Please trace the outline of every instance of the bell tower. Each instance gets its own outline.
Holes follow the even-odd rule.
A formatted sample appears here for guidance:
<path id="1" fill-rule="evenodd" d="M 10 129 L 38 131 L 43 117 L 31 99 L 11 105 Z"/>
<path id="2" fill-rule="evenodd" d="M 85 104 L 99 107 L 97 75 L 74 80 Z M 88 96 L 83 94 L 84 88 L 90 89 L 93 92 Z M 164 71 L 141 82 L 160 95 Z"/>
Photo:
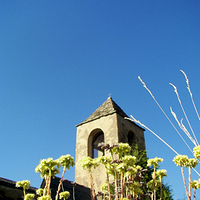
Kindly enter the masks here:
<path id="1" fill-rule="evenodd" d="M 90 187 L 90 179 L 87 170 L 83 170 L 80 164 L 81 159 L 87 156 L 94 158 L 102 155 L 105 153 L 98 147 L 98 143 L 102 142 L 112 144 L 121 142 L 126 143 L 132 144 L 136 141 L 140 150 L 145 150 L 144 129 L 140 127 L 133 122 L 123 118 L 128 117 L 120 107 L 115 103 L 111 97 L 107 97 L 109 98 L 93 113 L 84 121 L 76 126 L 77 127 L 76 144 L 76 154 L 75 177 L 75 182 L 85 186 Z M 92 171 L 94 182 L 95 192 L 100 191 L 100 187 L 106 180 L 106 176 L 104 166 L 99 166 L 98 168 Z"/>

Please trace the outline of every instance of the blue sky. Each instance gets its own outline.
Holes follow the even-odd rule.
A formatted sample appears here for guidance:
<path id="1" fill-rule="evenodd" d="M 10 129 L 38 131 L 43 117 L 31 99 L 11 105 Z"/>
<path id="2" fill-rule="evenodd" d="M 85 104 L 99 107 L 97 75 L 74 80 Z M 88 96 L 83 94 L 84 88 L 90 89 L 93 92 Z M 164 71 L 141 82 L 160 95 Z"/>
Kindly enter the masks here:
<path id="1" fill-rule="evenodd" d="M 200 96 L 199 92 L 200 42 L 200 2 L 196 0 L 192 1 L 179 0 L 159 1 L 132 0 L 122 1 L 94 1 L 90 0 L 80 1 L 37 1 L 0 1 L 0 124 L 0 130 L 1 138 L 0 142 L 1 154 L 0 176 L 14 181 L 29 179 L 34 187 L 39 187 L 41 182 L 40 176 L 33 171 L 41 159 L 51 157 L 55 159 L 64 154 L 70 154 L 75 157 L 76 129 L 75 125 L 82 122 L 112 94 L 112 98 L 128 115 L 132 115 L 145 124 L 163 138 L 181 154 L 192 156 L 137 78 L 140 75 L 174 123 L 169 110 L 171 105 L 179 118 L 183 117 L 172 87 L 167 83 L 171 82 L 177 86 L 185 108 L 198 138 L 199 122 L 196 117 L 187 91 L 184 77 L 180 70 L 184 70 L 190 80 L 190 84 L 198 109 Z M 159 157 L 164 158 L 164 162 L 160 167 L 168 170 L 168 176 L 165 180 L 173 191 L 175 199 L 184 199 L 184 190 L 180 170 L 172 161 L 175 154 L 149 132 L 145 131 L 145 135 L 148 158 Z M 74 168 L 66 173 L 65 178 L 74 181 Z"/>

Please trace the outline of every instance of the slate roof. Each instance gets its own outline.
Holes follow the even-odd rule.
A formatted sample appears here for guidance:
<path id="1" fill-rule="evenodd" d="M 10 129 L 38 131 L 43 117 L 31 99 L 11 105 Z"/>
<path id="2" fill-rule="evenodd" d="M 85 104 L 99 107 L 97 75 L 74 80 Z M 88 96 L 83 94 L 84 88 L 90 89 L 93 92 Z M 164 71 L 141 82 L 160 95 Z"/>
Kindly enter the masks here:
<path id="1" fill-rule="evenodd" d="M 122 116 L 123 117 L 128 117 L 124 111 L 115 103 L 111 97 L 107 97 L 109 98 L 97 109 L 85 120 L 81 123 L 76 126 L 78 126 L 89 122 L 95 120 L 104 116 L 110 115 L 114 113 L 116 113 Z"/>
<path id="2" fill-rule="evenodd" d="M 0 177 L 0 200 L 4 199 L 5 200 L 23 200 L 23 190 L 22 188 L 18 188 L 14 185 L 16 185 L 16 182 L 11 180 L 10 180 Z M 28 193 L 33 193 L 35 194 L 37 188 L 33 187 L 31 187 L 27 190 L 25 191 Z M 36 200 L 36 197 L 35 198 Z"/>
<path id="3" fill-rule="evenodd" d="M 6 179 L 0 177 L 0 200 L 23 200 L 23 190 L 22 188 L 18 188 L 15 186 L 17 182 Z M 70 193 L 70 198 L 69 196 L 68 200 L 91 200 L 90 190 L 91 189 L 82 185 L 76 184 L 78 183 L 67 181 L 69 180 L 64 179 L 62 184 L 61 191 L 59 192 L 65 191 L 69 191 Z M 51 179 L 51 191 L 52 199 L 54 200 L 57 192 L 58 187 L 60 180 L 60 178 L 56 177 Z M 32 187 L 30 187 L 27 191 L 26 189 L 26 193 L 31 193 L 35 194 L 37 189 L 38 188 Z M 45 184 L 45 180 L 43 180 L 41 186 L 41 188 L 44 188 Z M 36 200 L 38 196 L 36 195 L 34 199 Z"/>

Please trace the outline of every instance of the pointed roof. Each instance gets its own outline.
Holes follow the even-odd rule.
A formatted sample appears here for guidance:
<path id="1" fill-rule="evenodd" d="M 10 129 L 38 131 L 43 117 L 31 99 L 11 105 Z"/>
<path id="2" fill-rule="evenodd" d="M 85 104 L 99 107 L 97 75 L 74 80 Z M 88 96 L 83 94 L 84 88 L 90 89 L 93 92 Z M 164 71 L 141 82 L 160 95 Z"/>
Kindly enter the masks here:
<path id="1" fill-rule="evenodd" d="M 89 122 L 105 116 L 110 115 L 114 113 L 117 113 L 123 117 L 128 117 L 124 111 L 115 103 L 111 97 L 108 97 L 108 98 L 99 108 L 95 110 L 95 112 L 91 114 L 88 118 L 81 123 L 76 126 L 78 126 Z"/>

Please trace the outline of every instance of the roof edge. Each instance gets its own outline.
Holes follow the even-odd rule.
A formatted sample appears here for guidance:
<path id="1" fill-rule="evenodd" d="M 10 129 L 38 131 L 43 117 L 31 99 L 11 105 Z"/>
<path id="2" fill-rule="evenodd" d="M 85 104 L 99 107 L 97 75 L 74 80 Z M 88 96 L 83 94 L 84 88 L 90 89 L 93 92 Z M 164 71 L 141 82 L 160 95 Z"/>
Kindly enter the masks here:
<path id="1" fill-rule="evenodd" d="M 115 113 L 117 113 L 117 111 L 113 111 L 113 112 L 105 115 L 99 116 L 90 120 L 86 121 L 84 121 L 74 126 L 77 127 L 81 125 L 94 121 L 101 118 L 101 117 L 105 117 L 109 115 L 111 115 Z"/>

